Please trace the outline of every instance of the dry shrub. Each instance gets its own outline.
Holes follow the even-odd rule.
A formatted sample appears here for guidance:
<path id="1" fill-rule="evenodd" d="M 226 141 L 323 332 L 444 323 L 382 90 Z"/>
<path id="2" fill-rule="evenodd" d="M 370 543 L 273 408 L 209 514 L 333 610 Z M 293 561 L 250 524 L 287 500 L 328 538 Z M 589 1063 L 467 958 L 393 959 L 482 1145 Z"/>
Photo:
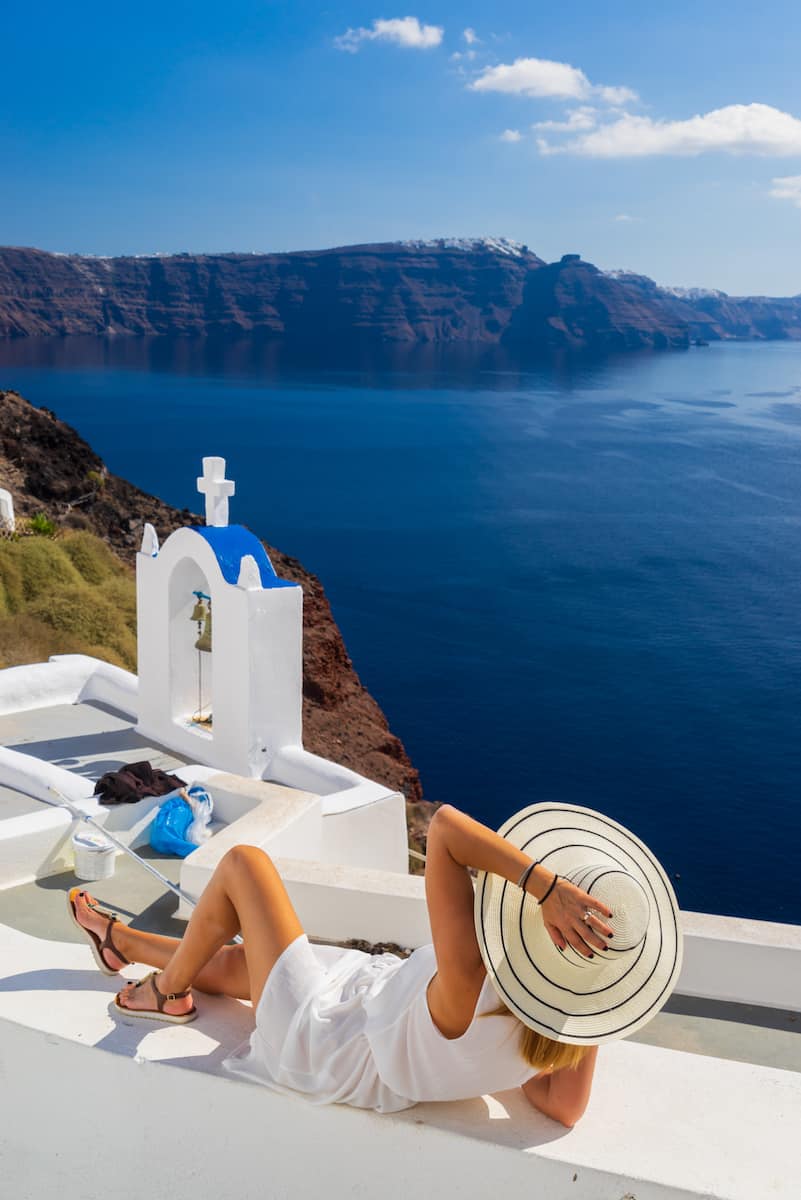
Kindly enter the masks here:
<path id="1" fill-rule="evenodd" d="M 59 546 L 68 557 L 83 579 L 89 584 L 99 584 L 112 579 L 123 572 L 130 581 L 130 573 L 107 545 L 97 537 L 86 531 L 76 531 L 65 535 Z"/>
<path id="2" fill-rule="evenodd" d="M 79 640 L 85 644 L 106 647 L 133 665 L 136 658 L 136 640 L 135 635 L 120 615 L 115 604 L 100 590 L 82 584 L 77 586 L 63 588 L 55 595 L 41 597 L 28 606 L 27 614 L 61 632 Z"/>
<path id="3" fill-rule="evenodd" d="M 134 576 L 102 540 L 86 531 L 69 533 L 57 542 L 36 538 L 0 543 L 0 667 L 45 660 L 55 653 L 86 653 L 129 669 L 136 670 L 136 601 Z"/>
<path id="4" fill-rule="evenodd" d="M 72 635 L 56 629 L 42 621 L 32 618 L 27 614 L 18 614 L 0 618 L 0 669 L 13 666 L 45 661 L 53 655 L 74 653 L 90 655 L 129 669 L 130 664 L 108 647 L 91 645 Z"/>
<path id="5" fill-rule="evenodd" d="M 132 575 L 126 571 L 126 574 L 108 580 L 103 587 L 103 593 L 114 606 L 118 619 L 124 623 L 135 637 L 137 632 L 137 608 L 135 583 Z"/>
<path id="6" fill-rule="evenodd" d="M 25 605 L 23 581 L 18 552 L 19 543 L 3 542 L 0 546 L 0 594 L 2 598 L 2 613 L 13 613 Z"/>
<path id="7" fill-rule="evenodd" d="M 81 576 L 64 551 L 60 542 L 31 537 L 10 543 L 4 543 L 0 549 L 0 561 L 9 563 L 9 571 L 2 570 L 11 612 L 20 611 L 23 605 L 41 596 L 45 597 L 56 594 L 60 589 L 82 583 Z M 18 588 L 21 582 L 21 596 Z"/>

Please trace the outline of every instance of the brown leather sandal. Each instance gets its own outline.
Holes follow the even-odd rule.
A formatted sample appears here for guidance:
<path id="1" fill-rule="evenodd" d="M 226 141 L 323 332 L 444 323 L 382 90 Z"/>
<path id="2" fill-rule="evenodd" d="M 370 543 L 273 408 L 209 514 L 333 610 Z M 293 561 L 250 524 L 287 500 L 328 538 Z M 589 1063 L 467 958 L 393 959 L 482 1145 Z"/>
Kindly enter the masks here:
<path id="1" fill-rule="evenodd" d="M 123 966 L 130 965 L 130 961 L 116 947 L 112 938 L 112 926 L 119 920 L 116 914 L 108 911 L 91 901 L 87 900 L 87 905 L 95 912 L 109 919 L 103 940 L 96 933 L 80 923 L 77 917 L 74 900 L 77 895 L 86 895 L 84 889 L 74 886 L 67 895 L 67 904 L 69 912 L 74 924 L 88 939 L 97 965 L 101 972 L 108 976 L 117 975 Z M 102 954 L 107 950 L 113 953 L 121 961 L 121 966 L 117 968 L 111 968 L 105 960 Z"/>
<path id="2" fill-rule="evenodd" d="M 192 992 L 190 987 L 179 993 L 162 993 L 156 983 L 156 979 L 160 972 L 154 971 L 134 984 L 137 990 L 145 985 L 150 984 L 156 999 L 157 1009 L 136 1009 L 130 1008 L 120 1003 L 120 994 L 115 997 L 114 1006 L 118 1013 L 127 1016 L 179 1024 L 191 1022 L 197 1017 L 198 1011 L 195 1005 L 185 1014 L 168 1014 L 163 1011 L 165 1003 L 186 997 Z"/>

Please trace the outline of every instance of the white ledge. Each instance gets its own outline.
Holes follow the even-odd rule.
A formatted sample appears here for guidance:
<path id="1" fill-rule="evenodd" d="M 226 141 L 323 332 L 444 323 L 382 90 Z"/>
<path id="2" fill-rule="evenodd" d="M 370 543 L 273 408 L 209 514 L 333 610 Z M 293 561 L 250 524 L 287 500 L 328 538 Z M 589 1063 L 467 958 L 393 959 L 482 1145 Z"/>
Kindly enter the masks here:
<path id="1" fill-rule="evenodd" d="M 142 1200 L 142 1176 L 131 1159 L 131 1122 L 109 1121 L 87 1151 L 85 1105 L 75 1104 L 77 1079 L 83 1095 L 125 1096 L 126 1111 L 135 1114 L 136 1142 L 147 1149 L 148 1173 L 173 1200 L 197 1200 L 198 1194 L 259 1200 L 266 1196 L 313 1196 L 323 1188 L 330 1200 L 360 1195 L 402 1200 L 421 1191 L 434 1200 L 485 1198 L 492 1183 L 510 1196 L 546 1197 L 550 1200 L 764 1200 L 796 1200 L 801 1191 L 801 1166 L 796 1145 L 801 1119 L 801 1074 L 623 1041 L 602 1048 L 587 1114 L 572 1131 L 533 1111 L 518 1090 L 458 1103 L 421 1104 L 405 1112 L 385 1116 L 338 1106 L 323 1106 L 221 1076 L 221 1060 L 253 1027 L 247 1006 L 217 997 L 199 996 L 200 1017 L 193 1025 L 174 1027 L 116 1018 L 109 1004 L 120 982 L 97 973 L 88 946 L 43 941 L 0 925 L 0 1059 L 15 1091 L 2 1126 L 5 1186 L 11 1196 L 59 1195 L 66 1200 L 108 1200 L 110 1179 L 117 1200 Z M 164 1128 L 166 1113 L 180 1113 L 180 1136 Z"/>
<path id="2" fill-rule="evenodd" d="M 97 701 L 113 707 L 128 716 L 136 716 L 138 685 L 136 676 L 120 668 L 86 655 L 57 655 L 45 663 L 30 664 L 3 669 L 0 673 L 0 715 L 83 701 Z"/>

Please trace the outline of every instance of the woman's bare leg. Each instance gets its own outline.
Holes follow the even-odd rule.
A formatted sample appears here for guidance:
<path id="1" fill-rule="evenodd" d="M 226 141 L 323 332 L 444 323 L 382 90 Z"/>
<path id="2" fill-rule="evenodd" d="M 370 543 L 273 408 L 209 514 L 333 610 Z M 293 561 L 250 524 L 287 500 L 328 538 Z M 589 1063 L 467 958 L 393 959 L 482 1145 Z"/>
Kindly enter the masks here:
<path id="1" fill-rule="evenodd" d="M 177 994 L 189 988 L 198 981 L 200 974 L 236 933 L 241 932 L 244 940 L 251 1001 L 256 1006 L 270 971 L 283 950 L 304 931 L 274 865 L 265 852 L 253 847 L 238 846 L 231 849 L 221 861 L 193 913 L 184 936 L 179 942 L 158 979 L 158 987 L 163 994 Z M 120 993 L 122 1007 L 152 1008 L 154 998 L 149 987 L 136 990 L 131 984 Z M 191 997 L 168 1002 L 164 1012 L 178 1014 L 191 1008 Z"/>
<path id="2" fill-rule="evenodd" d="M 196 977 L 195 986 L 200 990 L 209 994 L 220 994 L 243 1000 L 250 999 L 250 986 L 244 947 L 240 945 L 229 945 L 221 948 Z M 181 939 L 145 932 L 115 921 L 112 930 L 112 941 L 121 954 L 131 963 L 139 963 L 162 969 L 174 954 Z M 109 919 L 88 906 L 87 898 L 92 899 L 88 892 L 78 892 L 73 901 L 77 919 L 82 926 L 93 931 L 102 941 L 106 935 Z M 119 956 L 107 948 L 104 952 L 104 958 L 108 967 L 124 969 L 124 965 Z"/>

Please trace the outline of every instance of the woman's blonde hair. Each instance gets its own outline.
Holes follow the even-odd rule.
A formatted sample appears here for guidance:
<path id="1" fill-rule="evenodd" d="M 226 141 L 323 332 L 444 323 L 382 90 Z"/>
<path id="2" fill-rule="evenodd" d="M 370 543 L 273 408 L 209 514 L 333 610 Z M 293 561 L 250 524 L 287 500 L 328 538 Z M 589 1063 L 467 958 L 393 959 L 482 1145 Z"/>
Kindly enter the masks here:
<path id="1" fill-rule="evenodd" d="M 525 1025 L 516 1018 L 520 1026 L 518 1050 L 526 1063 L 537 1071 L 555 1071 L 565 1069 L 577 1069 L 590 1046 L 576 1045 L 555 1041 Z M 500 1003 L 497 1007 L 484 1014 L 484 1016 L 501 1015 L 514 1016 L 504 1004 Z"/>

